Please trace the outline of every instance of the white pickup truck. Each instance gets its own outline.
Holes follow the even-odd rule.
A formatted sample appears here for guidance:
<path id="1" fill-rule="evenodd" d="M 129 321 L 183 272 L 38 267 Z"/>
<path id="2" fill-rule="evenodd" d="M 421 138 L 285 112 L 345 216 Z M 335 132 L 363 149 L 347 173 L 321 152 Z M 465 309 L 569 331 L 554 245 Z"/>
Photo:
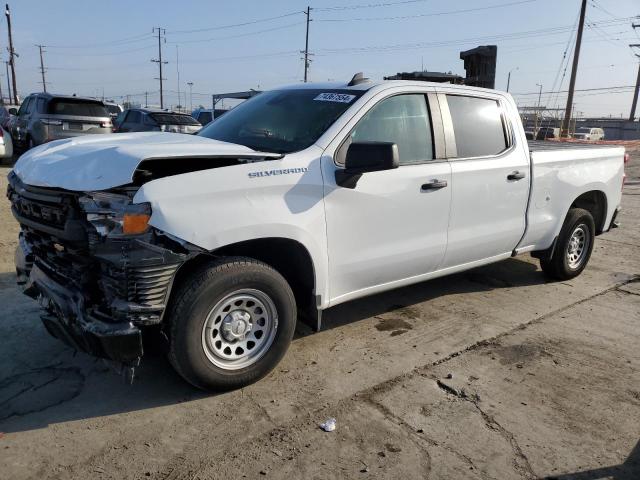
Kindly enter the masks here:
<path id="1" fill-rule="evenodd" d="M 20 158 L 9 177 L 8 196 L 21 229 L 16 258 L 18 283 L 44 306 L 43 323 L 51 334 L 83 351 L 120 362 L 131 371 L 141 360 L 148 330 L 165 339 L 170 362 L 186 380 L 203 389 L 231 389 L 256 381 L 277 365 L 290 344 L 297 318 L 312 318 L 319 329 L 322 310 L 356 298 L 495 262 L 526 252 L 540 259 L 542 270 L 551 277 L 565 280 L 579 275 L 588 262 L 596 236 L 615 226 L 624 178 L 624 148 L 553 143 L 527 143 L 514 100 L 506 93 L 469 87 L 404 81 L 372 82 L 357 75 L 348 83 L 302 84 L 264 92 L 237 107 L 193 136 L 165 133 L 97 135 L 52 142 L 29 151 Z"/>

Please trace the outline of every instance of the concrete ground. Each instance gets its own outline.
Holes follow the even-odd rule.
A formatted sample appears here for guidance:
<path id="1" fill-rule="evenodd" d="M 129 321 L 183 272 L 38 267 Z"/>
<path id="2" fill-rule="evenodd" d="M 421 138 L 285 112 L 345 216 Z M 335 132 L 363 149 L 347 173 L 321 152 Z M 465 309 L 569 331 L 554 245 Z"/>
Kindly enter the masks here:
<path id="1" fill-rule="evenodd" d="M 324 329 L 315 335 L 302 325 L 284 361 L 264 380 L 240 391 L 208 396 L 184 384 L 162 357 L 146 357 L 132 387 L 92 357 L 75 353 L 47 335 L 39 321 L 37 303 L 20 294 L 14 283 L 13 253 L 18 227 L 9 214 L 8 202 L 0 200 L 0 433 L 0 479 L 115 479 L 304 478 L 563 479 L 640 479 L 640 152 L 635 153 L 627 173 L 631 179 L 623 194 L 622 227 L 598 238 L 589 267 L 580 277 L 568 282 L 548 283 L 535 261 L 526 255 L 486 267 L 345 304 L 326 312 Z M 317 425 L 332 416 L 338 421 L 336 430 L 327 434 Z M 7 168 L 0 169 L 0 190 L 5 188 Z"/>

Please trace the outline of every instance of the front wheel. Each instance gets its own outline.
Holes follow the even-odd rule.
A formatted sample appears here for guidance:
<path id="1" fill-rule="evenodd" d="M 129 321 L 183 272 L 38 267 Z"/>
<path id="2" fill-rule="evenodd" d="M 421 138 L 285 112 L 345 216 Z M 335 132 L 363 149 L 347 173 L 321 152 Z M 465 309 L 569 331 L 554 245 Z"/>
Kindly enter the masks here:
<path id="1" fill-rule="evenodd" d="M 243 387 L 260 379 L 274 368 L 285 354 L 293 336 L 296 320 L 296 303 L 290 287 L 284 278 L 270 266 L 251 258 L 237 257 L 214 261 L 201 268 L 179 285 L 167 319 L 170 325 L 169 359 L 178 373 L 196 387 L 207 390 L 228 390 Z"/>
<path id="2" fill-rule="evenodd" d="M 539 262 L 544 273 L 550 277 L 561 280 L 566 280 L 576 277 L 584 270 L 591 256 L 595 237 L 595 224 L 591 213 L 586 210 L 578 208 L 571 208 L 568 213 L 554 248 L 551 259 L 543 259 Z"/>

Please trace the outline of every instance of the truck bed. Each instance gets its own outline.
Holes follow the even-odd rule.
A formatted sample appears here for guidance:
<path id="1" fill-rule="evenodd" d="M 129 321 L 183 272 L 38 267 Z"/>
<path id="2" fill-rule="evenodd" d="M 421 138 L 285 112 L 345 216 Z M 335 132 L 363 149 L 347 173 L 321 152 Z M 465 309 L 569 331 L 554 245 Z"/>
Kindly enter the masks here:
<path id="1" fill-rule="evenodd" d="M 619 148 L 615 145 L 597 144 L 590 142 L 562 142 L 550 141 L 532 140 L 528 142 L 530 153 L 539 152 L 544 152 L 570 149 L 586 149 Z"/>
<path id="2" fill-rule="evenodd" d="M 531 161 L 531 186 L 529 206 L 527 212 L 527 229 L 520 246 L 530 250 L 542 250 L 550 246 L 559 232 L 569 207 L 576 198 L 588 192 L 600 192 L 606 199 L 605 206 L 606 210 L 601 217 L 595 219 L 597 232 L 607 230 L 616 207 L 620 204 L 623 173 L 624 148 L 616 145 L 606 145 L 580 142 L 528 141 Z"/>

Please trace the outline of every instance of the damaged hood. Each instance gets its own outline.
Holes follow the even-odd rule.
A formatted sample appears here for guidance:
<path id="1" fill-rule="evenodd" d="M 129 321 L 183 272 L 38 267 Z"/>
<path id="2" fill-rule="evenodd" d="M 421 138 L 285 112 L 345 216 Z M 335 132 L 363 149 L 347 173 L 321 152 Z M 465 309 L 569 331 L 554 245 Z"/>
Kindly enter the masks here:
<path id="1" fill-rule="evenodd" d="M 257 152 L 243 145 L 223 142 L 193 135 L 158 132 L 145 132 L 143 133 L 124 133 L 100 135 L 90 135 L 51 142 L 32 149 L 23 154 L 15 164 L 14 171 L 24 183 L 35 186 L 60 188 L 75 191 L 94 191 L 112 188 L 130 183 L 137 167 L 144 160 L 157 158 L 202 157 L 211 157 L 212 167 L 215 167 L 216 158 L 281 158 L 280 154 Z"/>

